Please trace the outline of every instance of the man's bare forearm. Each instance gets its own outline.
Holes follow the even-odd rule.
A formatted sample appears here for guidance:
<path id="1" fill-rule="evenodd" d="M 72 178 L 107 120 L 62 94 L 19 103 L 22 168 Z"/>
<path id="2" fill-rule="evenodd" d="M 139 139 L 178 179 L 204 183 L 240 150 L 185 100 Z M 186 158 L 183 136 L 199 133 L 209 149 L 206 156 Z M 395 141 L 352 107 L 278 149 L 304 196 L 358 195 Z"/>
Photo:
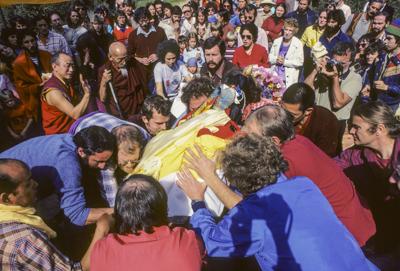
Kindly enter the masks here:
<path id="1" fill-rule="evenodd" d="M 231 209 L 236 205 L 242 200 L 242 197 L 231 190 L 215 173 L 214 175 L 209 177 L 206 182 L 207 184 L 213 191 L 224 205 L 226 208 Z"/>
<path id="2" fill-rule="evenodd" d="M 102 215 L 106 213 L 108 214 L 112 214 L 113 212 L 113 208 L 91 208 L 88 216 L 86 220 L 86 225 L 95 223 Z"/>

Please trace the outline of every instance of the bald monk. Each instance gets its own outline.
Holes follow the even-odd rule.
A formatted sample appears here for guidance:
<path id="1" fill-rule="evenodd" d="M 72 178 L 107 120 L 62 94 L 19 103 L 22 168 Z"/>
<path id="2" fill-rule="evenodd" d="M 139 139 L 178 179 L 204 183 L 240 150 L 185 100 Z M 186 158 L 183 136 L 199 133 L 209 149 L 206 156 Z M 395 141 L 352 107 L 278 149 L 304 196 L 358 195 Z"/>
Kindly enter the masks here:
<path id="1" fill-rule="evenodd" d="M 99 69 L 98 80 L 100 82 L 99 89 L 99 97 L 105 106 L 107 112 L 119 118 L 126 119 L 138 113 L 144 100 L 145 96 L 143 88 L 134 71 L 134 68 L 128 64 L 126 60 L 127 56 L 127 50 L 124 44 L 120 42 L 115 42 L 110 45 L 108 55 L 108 61 Z M 115 97 L 111 94 L 112 89 L 115 93 Z M 111 90 L 110 86 L 110 82 L 112 86 Z"/>
<path id="2" fill-rule="evenodd" d="M 74 71 L 75 69 L 73 59 L 69 55 L 62 53 L 58 53 L 52 57 L 52 63 L 53 73 L 49 80 L 44 84 L 41 97 L 42 119 L 42 124 L 46 135 L 53 134 L 67 133 L 73 122 L 84 114 L 89 102 L 90 94 L 90 85 L 84 80 L 80 74 L 80 81 L 83 91 L 83 96 L 81 99 L 77 92 L 73 89 L 73 85 L 70 81 L 73 77 Z"/>

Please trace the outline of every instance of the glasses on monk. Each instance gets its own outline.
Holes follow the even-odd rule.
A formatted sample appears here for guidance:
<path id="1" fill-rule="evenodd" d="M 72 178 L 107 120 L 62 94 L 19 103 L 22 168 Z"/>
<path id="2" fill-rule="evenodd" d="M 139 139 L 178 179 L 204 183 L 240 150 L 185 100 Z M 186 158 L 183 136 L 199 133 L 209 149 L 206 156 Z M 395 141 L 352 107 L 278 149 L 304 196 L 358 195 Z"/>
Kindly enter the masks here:
<path id="1" fill-rule="evenodd" d="M 241 35 L 242 40 L 246 39 L 251 40 L 252 40 L 252 35 Z"/>
<path id="2" fill-rule="evenodd" d="M 139 164 L 140 160 L 131 160 L 127 159 L 129 160 L 125 160 L 120 164 L 123 166 L 125 166 L 130 163 L 133 165 L 135 165 Z"/>

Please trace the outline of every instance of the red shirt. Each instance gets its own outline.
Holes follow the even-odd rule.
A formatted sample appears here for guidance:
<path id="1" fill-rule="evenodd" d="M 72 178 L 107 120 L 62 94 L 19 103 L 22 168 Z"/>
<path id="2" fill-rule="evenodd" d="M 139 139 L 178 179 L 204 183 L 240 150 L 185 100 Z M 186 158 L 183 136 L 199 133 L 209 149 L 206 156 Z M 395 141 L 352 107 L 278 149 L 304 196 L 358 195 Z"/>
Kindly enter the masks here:
<path id="1" fill-rule="evenodd" d="M 126 270 L 151 271 L 174 271 L 178 270 L 193 271 L 200 271 L 202 264 L 202 257 L 204 254 L 204 249 L 202 243 L 196 236 L 194 231 L 178 227 L 171 229 L 168 226 L 154 227 L 154 233 L 150 234 L 142 232 L 138 236 L 133 234 L 126 235 L 110 234 L 96 243 L 91 254 L 91 270 L 98 271 L 103 271 L 115 270 L 122 271 Z"/>
<path id="2" fill-rule="evenodd" d="M 284 23 L 284 19 L 282 18 L 279 20 L 278 21 L 277 25 L 271 15 L 270 17 L 266 18 L 263 23 L 261 28 L 268 32 L 268 40 L 269 42 L 273 42 L 276 39 L 281 36 Z"/>
<path id="3" fill-rule="evenodd" d="M 330 203 L 337 216 L 358 241 L 361 247 L 376 232 L 375 224 L 369 209 L 363 207 L 352 183 L 337 164 L 310 141 L 306 138 L 302 136 L 297 135 L 294 139 L 284 143 L 281 149 L 283 155 L 289 164 L 289 169 L 285 172 L 286 176 L 290 178 L 296 176 L 305 176 L 311 179 L 319 188 Z"/>
<path id="4" fill-rule="evenodd" d="M 232 63 L 238 66 L 243 69 L 244 68 L 250 65 L 257 65 L 267 67 L 269 66 L 268 59 L 268 54 L 265 48 L 262 46 L 258 44 L 254 44 L 253 48 L 250 55 L 247 54 L 243 46 L 238 47 L 235 52 L 234 54 Z"/>

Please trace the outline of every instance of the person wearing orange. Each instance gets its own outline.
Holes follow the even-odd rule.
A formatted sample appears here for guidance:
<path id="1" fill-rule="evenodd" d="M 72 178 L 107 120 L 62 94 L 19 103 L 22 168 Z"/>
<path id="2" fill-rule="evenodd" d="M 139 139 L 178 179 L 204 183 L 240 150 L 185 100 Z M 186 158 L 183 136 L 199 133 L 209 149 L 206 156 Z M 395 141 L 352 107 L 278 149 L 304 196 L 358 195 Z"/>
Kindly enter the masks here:
<path id="1" fill-rule="evenodd" d="M 20 53 L 13 63 L 13 71 L 15 87 L 21 101 L 25 106 L 27 110 L 36 120 L 39 118 L 40 96 L 41 87 L 52 71 L 51 62 L 51 54 L 45 51 L 40 50 L 39 51 L 35 33 L 28 30 L 24 30 L 18 34 L 18 42 L 23 50 Z"/>

